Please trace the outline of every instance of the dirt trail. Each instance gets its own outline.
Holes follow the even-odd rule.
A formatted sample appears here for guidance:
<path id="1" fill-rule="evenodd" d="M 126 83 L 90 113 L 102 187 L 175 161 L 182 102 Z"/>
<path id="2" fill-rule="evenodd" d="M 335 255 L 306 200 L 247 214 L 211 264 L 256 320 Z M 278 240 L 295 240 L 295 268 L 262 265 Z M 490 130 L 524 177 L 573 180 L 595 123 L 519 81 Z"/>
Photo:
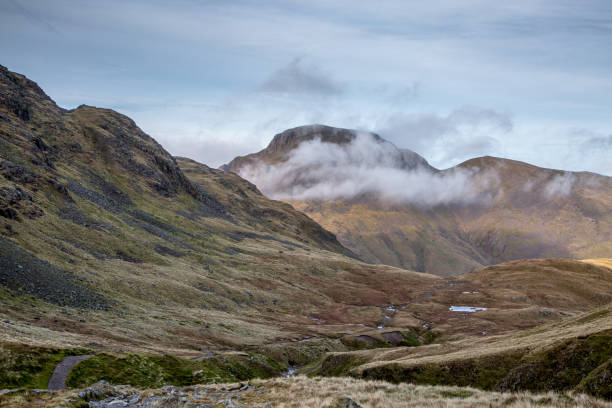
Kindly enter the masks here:
<path id="1" fill-rule="evenodd" d="M 64 358 L 61 362 L 57 364 L 51 377 L 48 384 L 48 390 L 61 390 L 65 389 L 65 385 L 67 377 L 71 370 L 75 366 L 82 361 L 94 356 L 92 355 L 82 355 L 80 356 L 69 356 Z"/>

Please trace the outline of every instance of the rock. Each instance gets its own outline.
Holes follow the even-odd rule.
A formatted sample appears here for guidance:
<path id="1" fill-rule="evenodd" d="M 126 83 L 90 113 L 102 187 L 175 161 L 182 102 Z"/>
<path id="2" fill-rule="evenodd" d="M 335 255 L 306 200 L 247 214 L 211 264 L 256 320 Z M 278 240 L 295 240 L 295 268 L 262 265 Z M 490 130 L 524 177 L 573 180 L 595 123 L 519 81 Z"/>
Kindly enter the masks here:
<path id="1" fill-rule="evenodd" d="M 118 390 L 105 381 L 100 381 L 78 393 L 78 397 L 86 401 L 101 400 L 110 397 L 114 397 L 120 394 Z"/>
<path id="2" fill-rule="evenodd" d="M 19 388 L 17 389 L 4 389 L 0 390 L 0 396 L 9 394 L 18 393 L 24 391 L 24 389 L 23 388 Z"/>
<path id="3" fill-rule="evenodd" d="M 161 388 L 162 391 L 168 393 L 175 393 L 179 391 L 179 388 L 175 386 L 166 385 Z"/>
<path id="4" fill-rule="evenodd" d="M 131 395 L 128 400 L 128 403 L 131 404 L 135 404 L 139 401 L 140 397 L 140 394 L 138 393 Z"/>
<path id="5" fill-rule="evenodd" d="M 54 304 L 64 307 L 77 307 L 97 310 L 102 309 L 108 310 L 110 302 L 89 287 L 84 285 L 74 273 L 56 268 L 49 263 L 40 259 L 16 245 L 13 241 L 0 237 L 0 285 L 12 290 L 21 291 Z"/>
<path id="6" fill-rule="evenodd" d="M 0 216 L 1 216 L 8 219 L 15 220 L 19 220 L 19 217 L 17 211 L 12 208 L 8 207 L 4 207 L 6 208 L 0 208 Z"/>
<path id="7" fill-rule="evenodd" d="M 340 397 L 335 400 L 334 404 L 329 407 L 332 408 L 363 408 L 362 406 L 351 399 L 352 398 L 346 397 Z"/>
<path id="8" fill-rule="evenodd" d="M 7 160 L 0 162 L 0 172 L 7 180 L 15 182 L 21 184 L 31 184 L 35 183 L 40 176 L 24 166 L 16 164 L 10 161 Z"/>
<path id="9" fill-rule="evenodd" d="M 538 311 L 538 316 L 543 317 L 551 317 L 553 314 L 553 312 L 548 310 L 542 310 Z"/>
<path id="10" fill-rule="evenodd" d="M 237 386 L 235 386 L 228 389 L 228 391 L 234 391 L 246 389 L 249 386 L 243 383 L 241 383 Z"/>
<path id="11" fill-rule="evenodd" d="M 4 186 L 6 187 L 0 187 L 0 216 L 10 219 L 17 220 L 19 219 L 19 213 L 20 213 L 31 219 L 44 215 L 44 213 L 41 209 L 34 205 L 32 197 L 25 191 L 18 187 L 14 188 Z"/>

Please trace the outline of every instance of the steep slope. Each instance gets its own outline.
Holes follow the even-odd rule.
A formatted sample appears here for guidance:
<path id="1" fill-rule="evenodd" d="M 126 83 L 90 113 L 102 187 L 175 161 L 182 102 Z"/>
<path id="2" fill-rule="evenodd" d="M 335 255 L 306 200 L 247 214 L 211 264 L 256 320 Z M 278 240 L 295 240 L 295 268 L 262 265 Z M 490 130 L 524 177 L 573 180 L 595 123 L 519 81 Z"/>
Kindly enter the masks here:
<path id="1" fill-rule="evenodd" d="M 337 235 L 341 242 L 365 260 L 446 276 L 456 276 L 479 267 L 517 259 L 552 257 L 573 258 L 604 257 L 612 253 L 612 178 L 590 173 L 575 173 L 541 168 L 516 161 L 491 157 L 474 159 L 443 171 L 434 170 L 422 159 L 414 166 L 401 164 L 402 151 L 374 136 L 374 142 L 365 142 L 358 132 L 350 139 L 350 130 L 326 128 L 327 133 L 344 135 L 341 140 L 320 134 L 318 127 L 305 126 L 276 135 L 269 146 L 259 153 L 235 159 L 224 168 L 238 173 L 257 184 L 265 194 L 288 202 Z"/>
<path id="2" fill-rule="evenodd" d="M 437 277 L 388 267 L 376 267 L 361 263 L 330 233 L 289 205 L 264 198 L 250 182 L 187 160 L 179 160 L 186 170 L 182 171 L 176 160 L 125 116 L 111 110 L 82 106 L 70 111 L 59 108 L 33 81 L 0 67 L 0 199 L 0 341 L 125 350 L 161 350 L 176 353 L 195 353 L 205 347 L 232 347 L 306 336 L 319 329 L 312 316 L 326 316 L 330 322 L 363 322 L 375 326 L 382 304 L 406 301 L 425 292 Z"/>
<path id="3" fill-rule="evenodd" d="M 260 193 L 256 186 L 234 174 L 210 168 L 205 165 L 187 158 L 175 157 L 176 162 L 188 178 L 213 196 L 226 208 L 231 208 L 234 218 L 260 232 L 283 236 L 288 236 L 300 242 L 314 244 L 320 248 L 354 257 L 355 255 L 338 243 L 334 235 L 322 228 L 302 213 L 298 212 L 291 206 L 282 202 L 267 199 Z M 247 233 L 243 238 L 249 238 Z"/>

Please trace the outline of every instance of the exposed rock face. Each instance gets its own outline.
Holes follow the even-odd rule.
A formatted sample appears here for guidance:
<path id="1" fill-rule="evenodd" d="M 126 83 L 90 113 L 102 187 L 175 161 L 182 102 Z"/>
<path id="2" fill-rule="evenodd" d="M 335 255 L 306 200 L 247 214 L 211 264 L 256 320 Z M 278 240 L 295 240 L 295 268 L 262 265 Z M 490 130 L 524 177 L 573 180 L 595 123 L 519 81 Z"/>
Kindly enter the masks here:
<path id="1" fill-rule="evenodd" d="M 44 212 L 34 204 L 31 196 L 19 187 L 14 188 L 10 187 L 0 187 L 0 216 L 14 220 L 20 220 L 20 214 L 28 218 L 35 218 L 43 216 Z"/>

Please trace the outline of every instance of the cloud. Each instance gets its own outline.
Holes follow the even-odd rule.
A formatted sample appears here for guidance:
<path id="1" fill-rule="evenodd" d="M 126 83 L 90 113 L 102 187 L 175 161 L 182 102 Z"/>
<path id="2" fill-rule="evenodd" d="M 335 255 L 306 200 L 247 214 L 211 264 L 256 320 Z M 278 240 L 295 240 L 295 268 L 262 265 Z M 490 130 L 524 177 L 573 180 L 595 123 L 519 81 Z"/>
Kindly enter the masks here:
<path id="1" fill-rule="evenodd" d="M 301 58 L 296 58 L 287 65 L 274 72 L 258 89 L 261 92 L 269 93 L 288 94 L 316 95 L 325 96 L 337 95 L 343 93 L 343 86 L 338 82 L 334 80 L 317 66 L 313 65 L 306 66 Z"/>
<path id="2" fill-rule="evenodd" d="M 510 133 L 514 127 L 512 118 L 507 114 L 488 109 L 470 106 L 465 106 L 454 110 L 444 116 L 436 114 L 400 113 L 392 115 L 382 120 L 376 130 L 379 134 L 397 143 L 423 154 L 435 165 L 451 163 L 455 163 L 478 156 L 500 154 L 502 149 L 499 139 L 494 137 Z"/>
<path id="3" fill-rule="evenodd" d="M 383 84 L 372 91 L 371 94 L 380 94 L 382 98 L 382 102 L 386 102 L 392 106 L 404 105 L 417 99 L 421 94 L 421 83 L 414 81 L 412 83 L 406 84 L 400 84 L 396 83 L 392 84 Z"/>
<path id="4" fill-rule="evenodd" d="M 596 132 L 588 131 L 584 132 L 588 137 L 579 144 L 578 149 L 570 145 L 570 156 L 574 159 L 567 162 L 573 162 L 579 163 L 582 169 L 598 172 L 608 175 L 612 175 L 612 134 L 608 135 Z"/>
<path id="5" fill-rule="evenodd" d="M 583 142 L 581 147 L 583 151 L 593 150 L 597 151 L 606 150 L 612 150 L 612 135 L 607 136 L 599 135 L 594 135 Z"/>
<path id="6" fill-rule="evenodd" d="M 542 160 L 537 158 L 538 155 L 547 159 L 546 167 L 554 167 L 561 162 L 563 170 L 586 171 L 612 176 L 612 135 L 603 129 L 599 130 L 580 128 L 570 130 L 560 129 L 552 134 L 549 143 L 543 143 L 538 147 L 538 139 L 542 139 L 543 132 L 531 132 L 536 136 L 531 144 L 535 153 L 531 161 Z"/>
<path id="7" fill-rule="evenodd" d="M 474 171 L 458 168 L 443 172 L 434 172 L 428 168 L 422 166 L 409 170 L 403 167 L 402 152 L 389 142 L 381 142 L 368 133 L 358 133 L 353 141 L 346 145 L 323 143 L 318 139 L 302 143 L 290 152 L 287 162 L 271 165 L 260 163 L 240 169 L 240 175 L 254 183 L 268 196 L 278 199 L 318 200 L 351 199 L 365 194 L 393 202 L 427 205 L 481 203 L 489 202 L 492 198 L 490 193 L 492 184 L 496 183 L 496 177 L 479 176 L 476 183 L 473 177 Z"/>
<path id="8" fill-rule="evenodd" d="M 576 176 L 569 172 L 565 172 L 562 174 L 558 174 L 553 177 L 550 181 L 546 183 L 543 190 L 547 198 L 551 198 L 555 196 L 566 196 L 570 194 L 574 185 L 576 181 Z"/>
<path id="9" fill-rule="evenodd" d="M 478 0 L 457 1 L 443 0 L 434 4 L 392 0 L 383 4 L 316 0 L 303 4 L 297 1 L 243 2 L 233 5 L 217 1 L 129 1 L 86 2 L 75 0 L 0 1 L 0 48 L 3 52 L 3 64 L 36 80 L 61 106 L 72 107 L 102 99 L 117 99 L 111 107 L 118 107 L 154 136 L 161 134 L 169 121 L 176 127 L 190 123 L 190 133 L 167 134 L 185 142 L 184 152 L 201 139 L 201 128 L 212 145 L 219 137 L 248 139 L 257 151 L 274 134 L 288 128 L 313 122 L 378 131 L 400 146 L 409 147 L 427 157 L 436 167 L 447 167 L 474 156 L 489 154 L 523 160 L 542 166 L 576 170 L 590 170 L 612 175 L 612 163 L 599 145 L 568 145 L 567 130 L 580 126 L 610 135 L 609 96 L 612 92 L 609 44 L 611 3 L 601 0 L 587 0 L 588 6 L 576 8 L 569 2 L 519 0 L 510 4 Z M 190 117 L 163 104 L 147 103 L 162 96 L 169 101 L 218 106 L 233 95 L 241 100 L 226 109 L 188 108 Z M 510 109 L 517 119 L 511 131 L 496 113 Z M 468 103 L 493 109 L 480 109 L 474 126 L 474 114 L 455 107 Z M 73 92 L 83 95 L 76 98 L 61 96 Z"/>

